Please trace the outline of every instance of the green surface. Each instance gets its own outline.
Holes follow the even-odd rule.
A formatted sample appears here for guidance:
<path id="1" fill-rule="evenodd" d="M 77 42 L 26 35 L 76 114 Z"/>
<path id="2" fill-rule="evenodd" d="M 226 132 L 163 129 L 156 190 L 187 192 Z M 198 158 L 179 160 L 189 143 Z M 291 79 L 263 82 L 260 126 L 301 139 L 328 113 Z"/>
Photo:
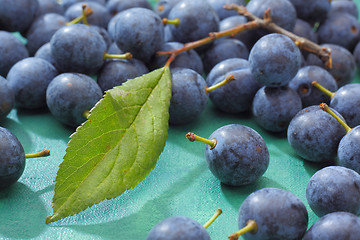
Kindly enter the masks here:
<path id="1" fill-rule="evenodd" d="M 170 216 L 181 215 L 191 217 L 204 224 L 213 214 L 217 208 L 222 208 L 223 213 L 208 229 L 211 238 L 215 240 L 226 239 L 229 234 L 237 230 L 237 213 L 242 202 L 251 192 L 264 187 L 276 187 L 291 191 L 303 201 L 309 211 L 309 228 L 318 218 L 307 205 L 305 193 L 306 185 L 309 179 L 322 165 L 305 162 L 295 155 L 288 143 L 285 134 L 272 134 L 263 130 L 255 124 L 249 114 L 230 115 L 220 112 L 209 102 L 205 112 L 193 123 L 183 126 L 171 126 L 165 148 L 159 159 L 156 167 L 136 188 L 126 191 L 119 197 L 99 203 L 74 216 L 46 225 L 45 217 L 53 213 L 51 203 L 54 192 L 54 181 L 58 167 L 63 158 L 69 137 L 74 130 L 64 126 L 54 119 L 47 110 L 29 111 L 14 109 L 0 125 L 12 131 L 19 139 L 27 153 L 38 151 L 45 147 L 51 149 L 51 156 L 46 158 L 28 159 L 24 173 L 18 182 L 11 187 L 0 191 L 0 239 L 119 239 L 123 240 L 136 239 L 145 239 L 148 232 L 156 223 Z M 244 124 L 251 127 L 260 133 L 266 141 L 270 154 L 270 165 L 265 174 L 254 184 L 248 186 L 235 188 L 220 184 L 207 168 L 204 156 L 204 144 L 190 142 L 184 137 L 187 132 L 192 131 L 207 138 L 216 128 L 232 123 Z M 355 82 L 360 82 L 358 74 Z"/>

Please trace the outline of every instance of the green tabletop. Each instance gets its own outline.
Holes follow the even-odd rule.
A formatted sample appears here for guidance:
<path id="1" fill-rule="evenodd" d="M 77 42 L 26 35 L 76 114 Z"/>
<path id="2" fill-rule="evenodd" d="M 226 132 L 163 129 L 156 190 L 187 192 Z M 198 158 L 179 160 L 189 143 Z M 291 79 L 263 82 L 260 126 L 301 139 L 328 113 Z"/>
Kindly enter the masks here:
<path id="1" fill-rule="evenodd" d="M 209 102 L 207 108 L 198 119 L 190 124 L 182 126 L 171 126 L 165 148 L 161 155 L 155 168 L 135 189 L 128 190 L 115 199 L 107 200 L 93 206 L 78 214 L 47 225 L 45 223 L 46 216 L 53 213 L 51 203 L 54 192 L 54 181 L 58 167 L 63 158 L 69 137 L 74 130 L 59 123 L 46 109 L 33 111 L 14 109 L 1 124 L 13 132 L 19 139 L 27 153 L 38 151 L 48 147 L 52 154 L 46 158 L 28 159 L 24 173 L 17 183 L 10 187 L 0 191 L 0 239 L 106 239 L 137 240 L 145 239 L 149 230 L 157 223 L 167 217 L 180 215 L 190 217 L 203 224 L 212 216 L 216 209 L 221 208 L 224 212 L 208 229 L 211 238 L 216 240 L 227 239 L 228 235 L 238 229 L 237 222 L 238 209 L 245 198 L 255 190 L 266 187 L 275 187 L 290 191 L 299 197 L 306 205 L 309 215 L 309 228 L 318 218 L 312 211 L 306 201 L 306 185 L 311 176 L 325 165 L 306 162 L 297 156 L 288 143 L 286 134 L 274 134 L 263 130 L 255 123 L 249 113 L 235 115 L 220 112 Z M 201 143 L 191 143 L 184 137 L 187 132 L 192 131 L 207 138 L 217 128 L 232 123 L 242 124 L 252 128 L 259 132 L 265 140 L 270 152 L 270 165 L 266 172 L 256 183 L 242 187 L 231 187 L 221 184 L 211 173 L 207 167 L 204 155 L 205 146 Z M 359 83 L 359 73 L 354 81 Z"/>

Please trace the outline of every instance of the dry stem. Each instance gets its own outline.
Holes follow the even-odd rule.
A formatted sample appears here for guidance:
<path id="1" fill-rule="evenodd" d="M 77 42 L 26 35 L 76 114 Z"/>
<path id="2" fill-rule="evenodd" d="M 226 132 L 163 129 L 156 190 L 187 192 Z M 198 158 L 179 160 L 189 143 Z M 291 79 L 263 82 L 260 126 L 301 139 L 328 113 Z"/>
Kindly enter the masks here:
<path id="1" fill-rule="evenodd" d="M 160 51 L 156 53 L 159 55 L 171 55 L 171 60 L 167 62 L 168 66 L 176 56 L 181 53 L 204 45 L 214 41 L 216 39 L 228 36 L 233 36 L 240 32 L 251 29 L 263 28 L 271 32 L 278 33 L 285 35 L 292 39 L 299 48 L 309 52 L 318 55 L 328 69 L 332 67 L 331 52 L 329 48 L 322 47 L 319 45 L 305 38 L 298 36 L 291 32 L 284 29 L 272 22 L 269 9 L 264 12 L 264 19 L 259 18 L 254 15 L 248 11 L 245 6 L 241 6 L 234 4 L 228 4 L 223 7 L 229 10 L 235 10 L 241 15 L 247 17 L 250 21 L 246 23 L 242 24 L 230 29 L 224 31 L 216 32 L 209 33 L 209 36 L 199 40 L 192 42 L 187 43 L 181 48 L 175 50 L 169 51 Z"/>

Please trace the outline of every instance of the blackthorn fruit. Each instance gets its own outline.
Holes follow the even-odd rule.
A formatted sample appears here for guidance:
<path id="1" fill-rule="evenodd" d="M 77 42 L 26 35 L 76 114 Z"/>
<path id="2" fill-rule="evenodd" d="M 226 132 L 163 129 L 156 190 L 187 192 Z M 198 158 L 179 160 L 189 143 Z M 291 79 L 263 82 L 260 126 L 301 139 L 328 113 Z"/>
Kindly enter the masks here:
<path id="1" fill-rule="evenodd" d="M 4 119 L 10 112 L 13 108 L 15 103 L 15 96 L 12 90 L 8 85 L 8 83 L 6 79 L 0 76 L 0 120 Z"/>
<path id="2" fill-rule="evenodd" d="M 198 73 L 191 69 L 187 68 L 176 68 L 172 70 L 172 96 L 170 101 L 169 114 L 169 123 L 177 125 L 189 123 L 198 117 L 204 110 L 207 104 L 208 97 L 205 91 L 205 81 L 203 77 Z"/>
<path id="3" fill-rule="evenodd" d="M 219 29 L 219 18 L 216 12 L 206 0 L 182 0 L 173 7 L 169 13 L 168 18 L 171 19 L 179 18 L 181 23 L 177 26 L 169 25 L 170 30 L 174 40 L 180 42 L 185 43 L 195 41 L 208 36 L 209 32 L 217 32 Z"/>
<path id="4" fill-rule="evenodd" d="M 338 145 L 341 139 L 346 133 L 346 132 L 339 122 L 330 115 L 322 110 L 318 105 L 314 105 L 305 108 L 298 112 L 291 121 L 288 127 L 287 134 L 288 141 L 290 145 L 298 155 L 306 160 L 314 162 L 329 162 L 334 161 L 337 155 L 337 151 Z M 339 117 L 341 115 L 334 110 Z"/>
<path id="5" fill-rule="evenodd" d="M 0 76 L 6 77 L 10 69 L 14 64 L 23 59 L 29 57 L 29 54 L 27 49 L 23 43 L 15 36 L 9 32 L 5 31 L 0 31 Z"/>
<path id="6" fill-rule="evenodd" d="M 50 41 L 52 55 L 56 61 L 58 66 L 62 72 L 76 72 L 90 74 L 94 74 L 100 69 L 104 62 L 104 54 L 107 48 L 106 43 L 100 34 L 89 26 L 82 24 L 74 24 L 72 25 L 64 26 L 54 33 Z"/>
<path id="7" fill-rule="evenodd" d="M 130 8 L 119 13 L 114 28 L 114 39 L 119 48 L 124 51 L 132 53 L 134 57 L 145 62 L 149 61 L 153 54 L 160 48 L 164 41 L 164 28 L 161 19 L 154 11 L 144 8 Z"/>
<path id="8" fill-rule="evenodd" d="M 0 189 L 7 187 L 16 182 L 21 176 L 25 168 L 25 155 L 23 147 L 15 135 L 11 133 L 7 128 L 0 127 L 0 185 Z"/>
<path id="9" fill-rule="evenodd" d="M 263 175 L 267 169 L 269 162 L 269 153 L 266 144 L 261 135 L 251 128 L 240 124 L 230 124 L 219 128 L 212 133 L 209 137 L 209 139 L 204 139 L 192 133 L 187 133 L 187 138 L 191 141 L 200 141 L 208 144 L 205 148 L 205 155 L 208 167 L 215 177 L 219 179 L 222 183 L 233 186 L 240 186 L 253 183 Z"/>
<path id="10" fill-rule="evenodd" d="M 312 81 L 316 81 L 326 88 L 331 91 L 335 91 L 338 89 L 336 81 L 330 73 L 324 69 L 318 66 L 305 66 L 300 68 L 295 76 L 289 83 L 289 87 L 296 91 L 301 98 L 302 103 L 304 108 L 313 105 L 317 105 L 321 103 L 330 103 L 330 97 L 312 85 Z"/>
<path id="11" fill-rule="evenodd" d="M 358 240 L 360 235 L 360 221 L 359 217 L 351 213 L 345 212 L 336 212 L 330 213 L 322 217 L 312 225 L 310 229 L 305 233 L 303 240 L 348 240 Z"/>
<path id="12" fill-rule="evenodd" d="M 344 211 L 356 214 L 360 213 L 360 175 L 353 170 L 340 166 L 331 166 L 318 170 L 310 179 L 306 188 L 306 197 L 310 207 L 316 215 L 320 217 L 331 212 Z"/>
<path id="13" fill-rule="evenodd" d="M 207 90 L 209 93 L 209 97 L 213 104 L 219 109 L 225 112 L 233 113 L 237 113 L 244 112 L 250 109 L 254 97 L 256 93 L 261 86 L 259 82 L 255 80 L 249 68 L 231 71 L 228 74 L 233 76 L 234 80 L 222 85 L 224 78 L 227 78 L 227 76 L 221 76 L 216 79 L 211 87 L 207 88 Z M 220 87 L 216 86 L 221 83 Z"/>
<path id="14" fill-rule="evenodd" d="M 215 65 L 208 74 L 206 78 L 206 80 L 207 86 L 211 86 L 213 85 L 215 81 L 217 81 L 219 77 L 223 79 L 228 75 L 230 71 L 234 71 L 242 69 L 249 68 L 250 67 L 249 63 L 246 59 L 238 58 L 231 58 L 224 60 Z"/>
<path id="15" fill-rule="evenodd" d="M 34 57 L 30 57 L 22 60 L 16 63 L 10 70 L 7 76 L 8 86 L 11 88 L 15 95 L 15 102 L 18 107 L 29 109 L 33 109 L 40 108 L 46 106 L 46 90 L 48 86 L 52 79 L 58 75 L 58 71 L 56 69 L 52 64 L 45 60 L 40 58 Z"/>
<path id="16" fill-rule="evenodd" d="M 243 238 L 247 240 L 270 240 L 274 239 L 289 240 L 294 240 L 301 239 L 306 231 L 308 223 L 308 214 L 305 206 L 301 200 L 294 194 L 288 191 L 276 188 L 263 188 L 252 193 L 244 200 L 239 210 L 238 223 L 239 228 L 244 227 L 249 220 L 254 220 L 257 226 L 257 230 L 255 233 L 249 232 L 244 234 Z"/>
<path id="17" fill-rule="evenodd" d="M 300 96 L 292 89 L 287 86 L 280 87 L 276 88 L 264 86 L 258 90 L 254 97 L 252 104 L 252 113 L 256 122 L 263 128 L 269 131 L 274 132 L 279 132 L 286 131 L 289 124 L 292 119 L 302 108 L 302 104 Z"/>
<path id="18" fill-rule="evenodd" d="M 265 86 L 276 87 L 283 86 L 289 83 L 294 76 L 295 76 L 301 65 L 301 53 L 299 49 L 291 39 L 283 34 L 273 33 L 264 36 L 258 40 L 250 51 L 249 60 L 251 70 L 254 75 L 255 79 Z"/>
<path id="19" fill-rule="evenodd" d="M 23 32 L 27 30 L 27 29 L 35 18 L 39 5 L 38 0 L 0 0 L 0 29 L 11 32 Z"/>
<path id="20" fill-rule="evenodd" d="M 249 51 L 245 44 L 237 39 L 233 39 L 229 38 L 227 39 L 219 39 L 213 42 L 213 43 L 209 48 L 205 50 L 202 56 L 202 60 L 204 65 L 205 72 L 210 72 L 213 67 L 218 63 L 224 60 L 231 58 L 239 58 L 248 59 Z"/>
<path id="21" fill-rule="evenodd" d="M 85 112 L 90 110 L 100 100 L 103 95 L 103 91 L 93 79 L 86 75 L 78 73 L 63 73 L 54 78 L 49 85 L 46 92 L 46 102 L 50 111 L 55 118 L 66 125 L 76 127 L 82 123 L 87 119 L 84 115 Z"/>
<path id="22" fill-rule="evenodd" d="M 181 216 L 177 216 L 175 217 L 171 217 L 166 219 L 162 221 L 152 228 L 147 237 L 146 240 L 180 240 L 193 239 L 206 240 L 210 240 L 210 237 L 205 228 L 200 224 L 196 221 L 190 218 Z"/>
<path id="23" fill-rule="evenodd" d="M 331 7 L 330 1 L 326 0 L 290 0 L 291 4 L 292 3 L 296 10 L 297 16 L 313 25 L 313 24 L 317 22 L 321 22 L 325 20 L 329 11 L 330 11 Z"/>

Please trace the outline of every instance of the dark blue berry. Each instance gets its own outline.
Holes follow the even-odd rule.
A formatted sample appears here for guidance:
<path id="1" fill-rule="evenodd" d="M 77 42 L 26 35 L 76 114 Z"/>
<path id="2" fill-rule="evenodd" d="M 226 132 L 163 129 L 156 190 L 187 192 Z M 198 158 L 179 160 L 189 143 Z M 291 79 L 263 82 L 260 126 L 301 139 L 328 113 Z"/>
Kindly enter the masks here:
<path id="1" fill-rule="evenodd" d="M 76 127 L 82 123 L 87 119 L 84 115 L 85 112 L 91 110 L 94 106 L 101 98 L 103 96 L 103 92 L 96 82 L 91 78 L 86 75 L 78 73 L 63 73 L 54 78 L 49 85 L 46 92 L 46 102 L 50 111 L 55 118 L 66 125 Z"/>
<path id="2" fill-rule="evenodd" d="M 245 16 L 239 15 L 234 15 L 236 16 L 231 16 L 224 19 L 220 21 L 219 25 L 219 31 L 223 31 L 231 29 L 237 26 L 248 22 L 247 18 Z M 257 39 L 254 33 L 254 31 L 250 30 L 245 30 L 243 31 L 238 33 L 234 36 L 230 37 L 240 40 L 242 42 L 246 45 L 248 49 L 251 49 L 253 45 L 256 41 Z"/>
<path id="3" fill-rule="evenodd" d="M 330 73 L 324 69 L 318 66 L 306 66 L 299 69 L 299 70 L 293 79 L 289 83 L 289 87 L 296 91 L 301 98 L 303 106 L 304 107 L 313 105 L 317 105 L 321 103 L 329 103 L 331 98 L 312 85 L 312 81 L 316 81 L 327 89 L 333 92 L 337 90 L 337 85 L 336 81 Z"/>
<path id="4" fill-rule="evenodd" d="M 65 10 L 64 9 L 62 5 L 56 0 L 38 0 L 39 5 L 38 9 L 36 13 L 36 18 L 44 14 L 49 13 L 56 13 L 62 15 L 64 15 Z"/>
<path id="5" fill-rule="evenodd" d="M 302 108 L 302 104 L 300 96 L 292 89 L 287 86 L 277 88 L 267 87 L 264 86 L 258 90 L 253 100 L 252 105 L 252 113 L 256 122 L 262 127 L 267 130 L 273 132 L 279 132 L 286 131 L 289 124 L 292 119 Z"/>
<path id="6" fill-rule="evenodd" d="M 6 77 L 8 73 L 8 72 L 13 65 L 19 61 L 27 57 L 29 57 L 29 55 L 28 51 L 23 43 L 15 36 L 9 32 L 5 31 L 0 31 L 0 76 Z"/>
<path id="7" fill-rule="evenodd" d="M 318 35 L 319 43 L 335 44 L 343 47 L 351 51 L 352 51 L 360 39 L 360 24 L 354 16 L 347 13 L 335 13 L 328 16 L 324 22 L 320 26 L 317 31 Z"/>
<path id="8" fill-rule="evenodd" d="M 238 14 L 236 10 L 228 10 L 224 8 L 224 5 L 227 4 L 235 4 L 240 6 L 241 5 L 245 6 L 246 5 L 246 1 L 244 0 L 207 0 L 217 13 L 220 19 L 221 20 L 227 17 L 233 16 Z"/>
<path id="9" fill-rule="evenodd" d="M 331 6 L 330 10 L 328 14 L 330 16 L 336 13 L 347 13 L 353 16 L 357 19 L 358 19 L 358 8 L 355 2 L 351 0 L 340 0 L 335 1 L 331 1 Z"/>
<path id="10" fill-rule="evenodd" d="M 244 112 L 250 109 L 254 97 L 257 91 L 261 86 L 259 82 L 255 80 L 249 68 L 231 71 L 226 74 L 233 75 L 234 79 L 226 84 L 214 90 L 209 93 L 209 97 L 213 104 L 219 109 L 225 112 L 233 113 L 237 113 Z M 222 75 L 217 78 L 212 85 L 218 84 L 228 76 Z"/>
<path id="11" fill-rule="evenodd" d="M 210 240 L 210 237 L 205 228 L 200 224 L 196 221 L 190 218 L 181 216 L 177 216 L 175 217 L 171 217 L 164 220 L 155 225 L 151 230 L 147 236 L 146 240 L 188 240 L 192 239 L 203 240 Z"/>
<path id="12" fill-rule="evenodd" d="M 164 41 L 164 29 L 161 18 L 153 11 L 145 8 L 130 8 L 119 13 L 115 24 L 114 33 L 114 38 L 116 43 L 121 50 L 132 53 L 134 57 L 145 62 L 149 61 L 153 54 L 160 48 Z"/>
<path id="13" fill-rule="evenodd" d="M 170 12 L 168 16 L 169 20 L 170 19 L 180 18 L 180 23 L 178 26 L 170 25 L 169 26 L 174 40 L 180 42 L 185 43 L 195 41 L 208 36 L 209 32 L 217 32 L 219 29 L 219 18 L 216 12 L 206 0 L 199 0 L 195 1 L 191 0 L 182 0 L 173 7 Z"/>
<path id="14" fill-rule="evenodd" d="M 314 31 L 312 26 L 307 22 L 301 19 L 297 19 L 296 22 L 295 26 L 292 32 L 296 34 L 298 36 L 303 37 L 315 43 L 318 43 L 318 37 L 316 32 Z"/>
<path id="15" fill-rule="evenodd" d="M 132 1 L 126 0 L 108 0 L 106 3 L 106 7 L 108 11 L 109 11 L 111 15 L 114 15 L 122 11 L 126 10 L 130 8 L 134 8 L 138 7 L 142 8 L 146 8 L 150 10 L 152 10 L 151 4 L 150 4 L 148 0 L 130 0 Z"/>
<path id="16" fill-rule="evenodd" d="M 79 2 L 72 5 L 66 10 L 64 15 L 68 21 L 71 21 L 76 18 L 80 16 L 82 16 L 83 6 L 84 4 L 88 7 L 92 9 L 92 14 L 88 16 L 87 15 L 87 20 L 90 25 L 95 25 L 106 29 L 111 18 L 111 15 L 105 6 L 96 2 L 92 1 L 81 1 L 83 2 Z"/>
<path id="17" fill-rule="evenodd" d="M 85 0 L 61 0 L 61 4 L 65 10 L 69 8 L 70 6 L 79 2 L 83 2 Z M 87 0 L 87 2 L 94 2 L 98 3 L 102 5 L 105 5 L 106 0 Z"/>
<path id="18" fill-rule="evenodd" d="M 129 79 L 135 78 L 147 73 L 148 70 L 144 63 L 134 58 L 130 60 L 123 60 L 109 61 L 105 63 L 99 72 L 97 81 L 102 90 L 105 91 L 110 89 L 116 86 L 120 85 Z"/>
<path id="19" fill-rule="evenodd" d="M 7 187 L 16 182 L 21 176 L 24 170 L 25 166 L 25 155 L 24 150 L 21 144 L 15 135 L 5 128 L 0 127 L 0 189 Z"/>
<path id="20" fill-rule="evenodd" d="M 211 46 L 203 52 L 202 58 L 204 67 L 206 73 L 210 72 L 213 67 L 218 63 L 224 60 L 231 58 L 239 58 L 248 59 L 249 51 L 245 44 L 237 39 L 227 38 L 229 39 L 219 39 L 213 42 Z"/>
<path id="21" fill-rule="evenodd" d="M 299 49 L 291 39 L 283 34 L 273 33 L 264 36 L 258 40 L 250 51 L 249 60 L 251 70 L 254 75 L 255 79 L 265 86 L 276 87 L 283 86 L 289 83 L 294 76 L 295 76 L 301 65 L 301 53 Z"/>
<path id="22" fill-rule="evenodd" d="M 160 0 L 158 1 L 157 1 L 154 7 L 154 11 L 162 18 L 167 18 L 169 13 L 173 6 L 174 6 L 179 2 L 182 0 Z"/>
<path id="23" fill-rule="evenodd" d="M 290 1 L 296 9 L 296 13 L 299 18 L 304 20 L 310 23 L 311 24 L 313 24 L 317 22 L 322 22 L 326 18 L 328 13 L 330 10 L 331 6 L 330 1 L 326 0 L 310 0 L 306 1 L 302 0 L 290 0 Z"/>
<path id="24" fill-rule="evenodd" d="M 334 212 L 326 215 L 322 217 L 312 225 L 310 229 L 305 233 L 303 240 L 338 240 L 342 239 L 343 240 L 358 240 L 360 235 L 360 221 L 359 217 L 351 213 L 345 212 Z"/>
<path id="25" fill-rule="evenodd" d="M 243 235 L 243 238 L 247 240 L 271 240 L 275 239 L 288 240 L 294 240 L 301 239 L 307 229 L 308 223 L 308 214 L 305 206 L 301 200 L 291 192 L 276 188 L 264 188 L 254 192 L 247 197 L 242 204 L 239 211 L 238 222 L 239 228 L 243 228 L 249 220 L 254 220 L 257 225 L 257 231 L 254 233 L 250 232 Z"/>
<path id="26" fill-rule="evenodd" d="M 7 76 L 8 86 L 11 88 L 15 95 L 15 102 L 18 107 L 29 109 L 33 109 L 40 108 L 46 106 L 46 90 L 48 86 L 52 79 L 58 75 L 58 71 L 56 69 L 52 64 L 45 60 L 40 58 L 34 57 L 30 57 L 22 60 L 16 63 L 10 70 Z"/>
<path id="27" fill-rule="evenodd" d="M 294 7 L 289 0 L 251 0 L 246 6 L 247 10 L 252 13 L 259 18 L 263 18 L 265 10 L 270 9 L 271 11 L 271 15 L 272 21 L 281 27 L 289 31 L 292 31 L 295 25 L 296 19 L 296 11 Z"/>
<path id="28" fill-rule="evenodd" d="M 104 54 L 107 48 L 106 43 L 101 35 L 91 27 L 83 24 L 74 24 L 60 28 L 52 37 L 50 41 L 52 55 L 56 61 L 58 66 L 62 72 L 76 72 L 90 74 L 94 74 L 100 69 L 104 62 Z"/>
<path id="29" fill-rule="evenodd" d="M 230 124 L 219 128 L 210 135 L 209 139 L 215 139 L 217 144 L 213 148 L 206 146 L 205 151 L 205 155 L 208 166 L 210 170 L 222 183 L 233 186 L 239 186 L 253 183 L 263 175 L 267 169 L 269 162 L 269 153 L 266 144 L 261 135 L 251 128 L 240 124 Z"/>
<path id="30" fill-rule="evenodd" d="M 172 70 L 172 96 L 170 101 L 169 114 L 170 114 L 169 119 L 170 124 L 180 125 L 188 123 L 196 119 L 204 110 L 207 104 L 208 97 L 205 91 L 205 81 L 203 77 L 198 73 L 191 69 L 187 68 L 176 68 Z"/>
<path id="31" fill-rule="evenodd" d="M 217 81 L 219 77 L 224 79 L 228 74 L 230 71 L 234 71 L 242 69 L 249 68 L 250 67 L 249 63 L 246 59 L 238 58 L 230 58 L 220 62 L 213 67 L 207 76 L 206 79 L 207 86 L 211 86 L 213 85 L 215 81 Z"/>
<path id="32" fill-rule="evenodd" d="M 31 25 L 27 31 L 25 36 L 27 40 L 27 47 L 31 56 L 33 56 L 38 49 L 43 45 L 49 42 L 54 33 L 61 28 L 65 26 L 67 21 L 64 16 L 56 13 L 48 13 L 38 17 Z"/>
<path id="33" fill-rule="evenodd" d="M 334 44 L 320 44 L 321 47 L 329 48 L 331 50 L 332 64 L 332 69 L 325 69 L 333 76 L 337 83 L 338 88 L 353 81 L 356 73 L 356 64 L 355 59 L 351 52 L 345 48 L 341 46 Z M 324 68 L 324 64 L 317 56 L 313 54 L 309 54 L 306 60 L 308 65 L 316 65 Z"/>
<path id="34" fill-rule="evenodd" d="M 0 120 L 4 119 L 10 112 L 13 108 L 15 103 L 15 96 L 12 90 L 8 85 L 8 83 L 6 79 L 0 76 Z"/>
<path id="35" fill-rule="evenodd" d="M 360 211 L 360 175 L 353 170 L 340 166 L 330 166 L 319 170 L 310 179 L 306 188 L 306 197 L 309 204 L 314 213 L 319 217 L 332 212 L 343 211 L 350 212 L 357 215 Z"/>
<path id="36" fill-rule="evenodd" d="M 346 134 L 341 140 L 338 147 L 338 158 L 337 163 L 342 166 L 346 167 L 355 171 L 360 174 L 360 126 L 356 126 L 358 127 L 355 127 Z"/>
<path id="37" fill-rule="evenodd" d="M 36 52 L 34 56 L 35 57 L 41 58 L 47 61 L 53 65 L 58 71 L 59 73 L 59 68 L 56 61 L 53 57 L 51 51 L 50 41 L 40 47 Z"/>
<path id="38" fill-rule="evenodd" d="M 39 5 L 38 0 L 0 0 L 0 29 L 5 30 L 11 32 L 23 32 L 27 30 L 27 29 L 35 18 Z"/>
<path id="39" fill-rule="evenodd" d="M 329 162 L 334 161 L 337 155 L 337 151 L 338 145 L 342 137 L 347 133 L 338 121 L 329 114 L 320 109 L 319 104 L 314 106 L 310 106 L 298 112 L 290 122 L 287 132 L 288 141 L 290 145 L 298 155 L 306 160 L 314 162 Z M 343 119 L 336 111 L 332 109 L 335 113 Z"/>
<path id="40" fill-rule="evenodd" d="M 354 127 L 360 125 L 360 83 L 350 83 L 343 86 L 337 90 L 331 99 L 329 106 L 337 111 L 343 116 L 347 123 L 350 127 Z"/>

